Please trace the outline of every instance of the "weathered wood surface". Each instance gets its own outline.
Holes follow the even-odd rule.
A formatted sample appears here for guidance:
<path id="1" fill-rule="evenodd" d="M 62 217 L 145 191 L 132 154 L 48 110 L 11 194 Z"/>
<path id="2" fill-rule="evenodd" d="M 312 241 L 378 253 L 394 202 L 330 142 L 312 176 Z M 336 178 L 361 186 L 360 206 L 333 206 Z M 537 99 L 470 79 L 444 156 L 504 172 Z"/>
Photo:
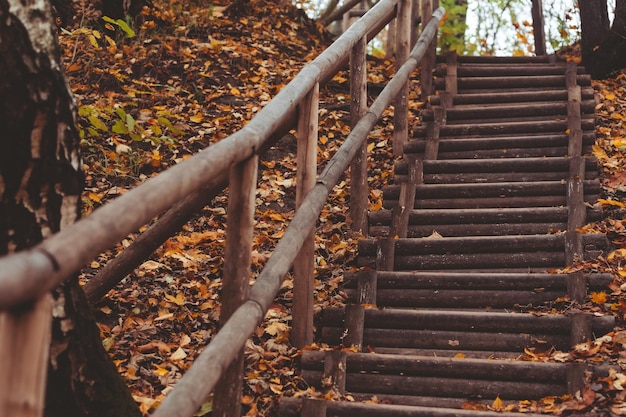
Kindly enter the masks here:
<path id="1" fill-rule="evenodd" d="M 359 354 L 357 362 L 350 353 L 346 360 L 346 393 L 361 399 L 374 395 L 409 405 L 401 411 L 419 416 L 419 406 L 428 404 L 428 416 L 440 411 L 438 399 L 444 398 L 448 407 L 461 407 L 460 397 L 515 398 L 574 393 L 584 384 L 585 367 L 550 364 L 554 369 L 535 369 L 527 374 L 513 361 L 485 360 L 499 370 L 483 368 L 478 363 L 452 357 L 459 352 L 472 358 L 514 357 L 525 348 L 544 350 L 551 347 L 567 350 L 575 343 L 611 331 L 615 322 L 612 316 L 552 314 L 544 316 L 505 312 L 548 302 L 566 296 L 583 303 L 589 291 L 604 291 L 613 278 L 608 274 L 550 274 L 545 271 L 562 268 L 578 258 L 594 257 L 609 247 L 605 235 L 581 235 L 572 225 L 603 216 L 599 207 L 591 207 L 600 192 L 597 160 L 582 155 L 590 152 L 595 139 L 593 91 L 582 69 L 550 57 L 522 58 L 448 57 L 436 71 L 435 85 L 441 89 L 422 113 L 423 125 L 413 129 L 415 139 L 404 145 L 405 156 L 394 167 L 394 184 L 383 188 L 383 210 L 369 214 L 371 238 L 360 241 L 358 263 L 365 271 L 346 277 L 345 291 L 350 302 L 363 303 L 365 288 L 370 296 L 363 312 L 362 346 L 377 354 Z M 339 345 L 354 319 L 341 310 L 325 309 L 322 319 L 321 341 Z M 322 353 L 306 352 L 302 360 L 304 379 L 320 387 Z M 407 211 L 407 188 L 415 191 L 414 206 Z M 395 415 L 376 405 L 381 415 Z M 399 220 L 401 211 L 406 219 L 406 230 Z"/>
<path id="2" fill-rule="evenodd" d="M 557 101 L 565 101 L 569 98 L 567 91 L 557 89 L 553 90 L 527 91 L 503 92 L 495 92 L 491 91 L 487 92 L 470 94 L 466 93 L 459 95 L 453 96 L 453 105 L 460 105 L 507 103 L 536 102 Z M 581 87 L 582 100 L 592 100 L 594 97 L 594 91 L 592 87 Z M 433 96 L 428 99 L 432 105 L 439 105 L 441 101 L 439 96 Z"/>
<path id="3" fill-rule="evenodd" d="M 224 325 L 232 315 L 248 297 L 251 274 L 251 254 L 254 223 L 255 202 L 258 165 L 258 157 L 254 156 L 247 160 L 231 168 L 229 181 L 230 187 L 228 206 L 227 236 L 224 258 L 223 282 L 221 296 L 220 325 Z M 237 417 L 241 415 L 241 400 L 243 385 L 244 352 L 242 346 L 232 363 L 227 367 L 222 378 L 222 383 L 216 388 L 213 412 L 216 417 Z"/>
<path id="4" fill-rule="evenodd" d="M 373 103 L 369 110 L 354 128 L 318 177 L 315 186 L 309 191 L 282 238 L 251 289 L 249 299 L 238 309 L 186 372 L 174 391 L 168 395 L 153 415 L 157 417 L 187 416 L 193 414 L 205 400 L 216 384 L 225 367 L 234 359 L 236 353 L 231 346 L 242 346 L 266 312 L 280 288 L 283 281 L 306 238 L 314 226 L 325 203 L 334 186 L 342 176 L 371 130 L 418 64 L 436 31 L 438 22 L 443 15 L 443 9 L 438 9 L 412 51 L 410 57 Z M 369 30 L 366 18 L 369 14 L 376 22 L 379 17 L 378 13 L 388 14 L 390 5 L 384 1 L 378 3 L 364 18 L 352 25 L 350 30 L 343 35 L 350 39 L 361 30 Z M 326 59 L 332 56 L 328 54 L 322 55 Z"/>

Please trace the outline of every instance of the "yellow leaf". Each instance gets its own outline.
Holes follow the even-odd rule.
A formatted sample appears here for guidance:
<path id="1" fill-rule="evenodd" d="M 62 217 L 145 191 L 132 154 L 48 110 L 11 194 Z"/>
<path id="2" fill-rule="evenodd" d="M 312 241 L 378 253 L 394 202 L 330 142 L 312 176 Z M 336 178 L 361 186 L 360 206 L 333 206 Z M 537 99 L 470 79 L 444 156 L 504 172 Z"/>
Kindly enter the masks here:
<path id="1" fill-rule="evenodd" d="M 230 93 L 235 96 L 240 96 L 241 94 L 240 90 L 234 87 L 230 89 Z"/>
<path id="2" fill-rule="evenodd" d="M 89 199 L 97 203 L 100 203 L 101 201 L 101 195 L 93 192 L 89 192 L 88 195 Z"/>
<path id="3" fill-rule="evenodd" d="M 177 305 L 181 306 L 185 305 L 185 298 L 183 293 L 179 292 L 175 297 L 169 294 L 165 294 L 165 298 L 169 301 L 172 302 Z"/>
<path id="4" fill-rule="evenodd" d="M 604 97 L 605 100 L 615 100 L 616 96 L 613 93 L 609 92 L 605 92 Z"/>
<path id="5" fill-rule="evenodd" d="M 372 152 L 372 151 L 375 147 L 375 143 L 369 143 L 367 147 L 367 151 L 368 153 Z"/>
<path id="6" fill-rule="evenodd" d="M 195 123 L 200 123 L 202 120 L 203 115 L 199 112 L 195 115 L 190 117 L 190 121 L 194 122 Z"/>
<path id="7" fill-rule="evenodd" d="M 454 355 L 454 358 L 461 359 L 466 357 L 466 355 L 462 353 L 458 353 Z"/>
<path id="8" fill-rule="evenodd" d="M 271 323 L 265 328 L 265 333 L 266 333 L 272 336 L 277 336 L 277 335 L 286 333 L 289 329 L 287 325 L 284 323 L 276 321 L 275 321 Z"/>
<path id="9" fill-rule="evenodd" d="M 601 161 L 605 161 L 609 159 L 609 158 L 604 149 L 597 145 L 593 145 L 592 147 L 593 153 L 596 158 Z"/>
<path id="10" fill-rule="evenodd" d="M 624 258 L 625 256 L 626 258 L 626 248 L 621 248 L 611 252 L 607 257 L 607 258 L 609 261 L 614 259 L 616 256 Z"/>
<path id="11" fill-rule="evenodd" d="M 606 303 L 607 299 L 607 296 L 605 292 L 592 292 L 590 295 L 591 301 L 596 304 L 602 304 Z"/>
<path id="12" fill-rule="evenodd" d="M 100 46 L 99 46 L 97 41 L 94 35 L 93 34 L 89 34 L 91 35 L 88 35 L 89 42 L 90 42 L 92 46 L 96 49 L 100 49 Z"/>
<path id="13" fill-rule="evenodd" d="M 169 372 L 169 370 L 165 368 L 157 366 L 153 373 L 159 376 L 164 376 L 168 374 Z"/>
<path id="14" fill-rule="evenodd" d="M 603 205 L 609 205 L 621 207 L 626 207 L 626 204 L 619 201 L 613 200 L 601 199 L 596 200 Z"/>
<path id="15" fill-rule="evenodd" d="M 492 409 L 493 408 L 496 410 L 502 410 L 504 407 L 504 405 L 501 399 L 497 396 L 492 405 Z"/>

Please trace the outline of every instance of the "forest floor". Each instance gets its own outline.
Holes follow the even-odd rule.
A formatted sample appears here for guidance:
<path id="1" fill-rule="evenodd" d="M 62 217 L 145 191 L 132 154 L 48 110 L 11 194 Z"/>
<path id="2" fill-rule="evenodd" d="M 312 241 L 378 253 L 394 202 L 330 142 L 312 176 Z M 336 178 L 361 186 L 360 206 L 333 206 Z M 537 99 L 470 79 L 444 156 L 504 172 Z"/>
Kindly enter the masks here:
<path id="1" fill-rule="evenodd" d="M 86 10 L 81 24 L 62 30 L 60 42 L 70 85 L 77 101 L 86 181 L 83 203 L 85 215 L 110 200 L 238 130 L 331 41 L 332 37 L 297 8 L 262 0 L 236 3 L 222 0 L 201 8 L 198 1 L 158 1 L 141 15 L 141 22 L 129 26 L 121 21 L 92 25 L 98 14 Z M 157 406 L 217 331 L 220 307 L 219 296 L 226 225 L 226 193 L 221 194 L 94 307 L 105 347 L 146 415 Z M 598 140 L 594 152 L 604 167 L 604 204 L 608 217 L 585 228 L 590 232 L 607 233 L 617 249 L 609 255 L 576 268 L 611 271 L 616 278 L 611 293 L 592 293 L 585 305 L 575 305 L 567 299 L 542 308 L 543 313 L 575 308 L 617 315 L 620 326 L 611 334 L 578 346 L 570 352 L 527 353 L 528 360 L 581 360 L 625 364 L 626 333 L 623 329 L 626 300 L 621 294 L 626 288 L 625 202 L 626 104 L 626 72 L 593 84 L 598 94 Z M 308 394 L 332 397 L 332 393 L 316 393 L 298 376 L 297 365 L 300 352 L 289 344 L 292 281 L 289 277 L 256 334 L 247 342 L 243 405 L 246 416 L 275 416 L 280 397 Z M 262 157 L 259 173 L 252 271 L 257 275 L 293 216 L 295 196 L 295 138 L 288 134 Z M 316 309 L 343 303 L 341 284 L 344 272 L 355 269 L 353 261 L 360 235 L 350 230 L 347 209 L 349 181 L 347 177 L 336 188 L 319 221 L 316 237 Z M 565 413 L 569 410 L 611 409 L 614 414 L 626 414 L 626 375 L 618 372 L 590 384 L 579 398 L 553 398 L 517 407 L 521 410 Z M 349 132 L 349 89 L 346 77 L 338 75 L 322 90 L 320 100 L 319 164 L 323 166 Z M 382 185 L 391 180 L 393 160 L 391 114 L 385 114 L 369 141 L 370 210 L 382 206 Z M 376 87 L 393 76 L 394 63 L 373 51 L 368 60 L 368 82 Z M 86 282 L 119 252 L 129 245 L 144 228 L 101 255 L 82 271 L 81 279 Z M 411 92 L 411 121 L 418 121 L 423 103 L 418 102 L 419 86 L 414 82 Z M 210 397 L 197 415 L 210 415 Z"/>

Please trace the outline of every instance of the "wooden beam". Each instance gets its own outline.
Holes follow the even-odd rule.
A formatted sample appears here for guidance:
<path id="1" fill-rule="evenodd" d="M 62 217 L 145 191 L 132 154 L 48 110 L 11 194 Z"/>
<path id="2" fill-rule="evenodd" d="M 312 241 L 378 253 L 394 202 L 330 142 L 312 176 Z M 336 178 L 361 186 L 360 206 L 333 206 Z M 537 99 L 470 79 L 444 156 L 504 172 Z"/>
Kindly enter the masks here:
<path id="1" fill-rule="evenodd" d="M 367 216 L 369 193 L 367 179 L 368 175 L 367 168 L 367 142 L 364 142 L 356 156 L 351 163 L 350 168 L 350 213 L 352 222 L 351 225 L 352 230 L 358 231 L 367 236 L 368 232 L 367 227 Z M 361 41 L 357 43 L 351 51 L 350 60 L 350 113 L 351 127 L 354 127 L 365 113 L 367 108 L 367 84 L 366 39 L 361 37 Z"/>
<path id="2" fill-rule="evenodd" d="M 393 124 L 394 128 L 393 145 L 393 154 L 396 156 L 402 156 L 404 143 L 408 140 L 408 103 L 409 85 L 407 80 L 394 100 L 394 115 Z M 396 57 L 395 61 L 397 70 L 401 67 L 408 58 L 410 53 L 411 27 L 411 0 L 399 0 L 398 7 L 396 45 Z"/>
<path id="3" fill-rule="evenodd" d="M 220 323 L 222 327 L 248 297 L 251 274 L 251 256 L 254 219 L 258 158 L 256 155 L 233 167 L 230 172 L 228 207 L 228 218 L 226 236 L 226 244 L 224 258 L 223 283 L 221 294 L 222 304 L 221 308 Z M 244 356 L 243 347 L 239 348 L 233 347 L 238 353 L 235 359 L 226 369 L 221 379 L 221 383 L 215 388 L 213 415 L 221 417 L 241 417 L 241 398 L 243 390 L 243 374 Z"/>
<path id="4" fill-rule="evenodd" d="M 294 297 L 292 310 L 293 318 L 293 324 L 291 334 L 291 340 L 293 345 L 300 348 L 312 343 L 314 330 L 313 323 L 314 271 L 314 259 L 315 251 L 314 228 L 311 228 L 302 248 L 294 263 Z M 307 195 L 315 185 L 317 177 L 317 151 L 319 84 L 316 84 L 299 106 L 298 125 L 297 171 L 296 194 L 296 210 L 300 208 Z"/>
<path id="5" fill-rule="evenodd" d="M 0 415 L 15 417 L 38 417 L 43 416 L 46 379 L 51 336 L 52 308 L 50 295 L 46 294 L 35 302 L 20 306 L 12 310 L 0 311 L 0 356 L 3 370 L 0 374 Z"/>

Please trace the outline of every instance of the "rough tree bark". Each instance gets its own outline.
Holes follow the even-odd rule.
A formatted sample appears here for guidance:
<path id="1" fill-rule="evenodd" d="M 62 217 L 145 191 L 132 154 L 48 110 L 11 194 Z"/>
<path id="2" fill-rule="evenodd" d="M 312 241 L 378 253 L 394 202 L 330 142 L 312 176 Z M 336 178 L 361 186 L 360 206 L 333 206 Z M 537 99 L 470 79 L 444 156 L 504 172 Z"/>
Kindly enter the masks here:
<path id="1" fill-rule="evenodd" d="M 75 221 L 80 216 L 80 198 L 83 180 L 79 150 L 79 137 L 75 124 L 75 106 L 62 70 L 50 5 L 46 0 L 0 0 L 0 124 L 2 131 L 0 138 L 0 256 L 28 248 Z M 77 279 L 73 278 L 52 293 L 52 341 L 50 345 L 45 416 L 141 416 L 138 408 L 102 345 L 98 328 Z M 35 311 L 30 304 L 13 311 L 0 311 L 0 323 L 11 323 L 15 317 Z M 30 329 L 12 327 L 13 334 L 5 333 L 11 326 L 0 326 L 0 344 L 4 347 L 16 333 L 27 334 Z M 15 374 L 6 376 L 5 381 L 21 377 L 18 367 L 13 367 Z M 0 357 L 0 362 L 9 363 L 15 358 Z M 20 415 L 40 415 L 35 411 L 28 413 L 20 411 Z M 45 370 L 38 378 L 45 377 Z"/>
<path id="2" fill-rule="evenodd" d="M 616 0 L 614 19 L 610 29 L 608 19 L 607 4 L 606 0 L 579 0 L 581 20 L 581 43 L 582 63 L 593 78 L 603 78 L 612 72 L 626 67 L 626 0 Z"/>

